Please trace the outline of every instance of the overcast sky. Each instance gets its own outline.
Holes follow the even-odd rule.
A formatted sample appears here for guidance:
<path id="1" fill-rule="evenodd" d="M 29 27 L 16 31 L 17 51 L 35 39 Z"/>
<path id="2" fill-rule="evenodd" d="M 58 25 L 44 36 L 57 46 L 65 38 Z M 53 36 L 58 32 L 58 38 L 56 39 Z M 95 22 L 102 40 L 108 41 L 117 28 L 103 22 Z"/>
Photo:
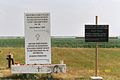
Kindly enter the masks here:
<path id="1" fill-rule="evenodd" d="M 99 16 L 99 24 L 108 24 L 110 28 L 109 27 L 110 36 L 119 36 L 120 34 L 120 0 L 0 0 L 0 36 L 24 36 L 24 12 L 50 12 L 51 18 L 51 35 L 54 36 L 84 36 L 84 25 L 87 24 L 95 24 L 95 17 L 96 15 Z"/>

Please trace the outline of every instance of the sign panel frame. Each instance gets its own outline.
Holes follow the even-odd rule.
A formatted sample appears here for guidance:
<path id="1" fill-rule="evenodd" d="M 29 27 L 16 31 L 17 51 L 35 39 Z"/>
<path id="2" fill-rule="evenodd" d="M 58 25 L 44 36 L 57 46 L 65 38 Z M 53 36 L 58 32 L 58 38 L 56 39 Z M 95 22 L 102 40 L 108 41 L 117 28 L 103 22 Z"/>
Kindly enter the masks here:
<path id="1" fill-rule="evenodd" d="M 28 64 L 51 64 L 51 43 L 50 28 L 50 13 L 24 13 L 24 17 L 25 29 L 25 63 Z"/>
<path id="2" fill-rule="evenodd" d="M 85 42 L 108 42 L 109 38 L 109 25 L 85 25 Z"/>

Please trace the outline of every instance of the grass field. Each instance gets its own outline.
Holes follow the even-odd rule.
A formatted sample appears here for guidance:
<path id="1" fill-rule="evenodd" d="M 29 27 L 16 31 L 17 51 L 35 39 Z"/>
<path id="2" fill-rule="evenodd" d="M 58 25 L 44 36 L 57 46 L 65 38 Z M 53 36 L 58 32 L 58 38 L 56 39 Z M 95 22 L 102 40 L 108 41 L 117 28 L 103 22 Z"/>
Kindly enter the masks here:
<path id="1" fill-rule="evenodd" d="M 3 39 L 5 38 L 1 39 L 0 40 L 0 47 L 24 47 L 24 42 L 25 44 L 24 38 L 8 38 L 10 39 L 7 38 Z"/>
<path id="2" fill-rule="evenodd" d="M 88 80 L 89 77 L 94 75 L 94 59 L 95 49 L 93 48 L 59 48 L 55 47 L 53 48 L 52 49 L 52 63 L 58 63 L 61 61 L 59 60 L 64 60 L 64 62 L 67 66 L 67 73 L 65 74 L 53 74 L 54 77 L 60 78 L 64 78 L 64 80 Z M 105 78 L 103 79 L 106 80 L 120 80 L 120 74 L 119 76 L 120 70 L 120 48 L 99 48 L 99 75 Z M 14 56 L 15 61 L 20 63 L 24 64 L 24 59 L 25 55 L 24 48 L 2 48 L 4 47 L 0 48 L 0 74 L 1 72 L 4 76 L 8 76 L 8 72 L 1 69 L 5 69 L 7 67 L 7 63 L 6 56 L 8 53 L 8 52 L 12 52 Z M 9 71 L 9 75 L 11 75 L 10 73 Z"/>
<path id="3" fill-rule="evenodd" d="M 85 40 L 83 39 L 69 38 L 51 38 L 51 43 L 52 47 L 59 47 L 63 48 L 61 47 L 72 48 L 95 48 L 95 43 L 91 42 L 85 42 Z M 9 38 L 3 38 L 5 39 L 0 39 L 0 47 L 15 47 L 13 48 L 20 47 L 24 47 L 25 43 L 25 42 L 24 38 L 11 38 L 7 39 Z M 104 42 L 100 43 L 99 41 L 99 47 L 102 48 L 120 48 L 120 39 L 111 39 L 110 37 L 109 42 Z"/>

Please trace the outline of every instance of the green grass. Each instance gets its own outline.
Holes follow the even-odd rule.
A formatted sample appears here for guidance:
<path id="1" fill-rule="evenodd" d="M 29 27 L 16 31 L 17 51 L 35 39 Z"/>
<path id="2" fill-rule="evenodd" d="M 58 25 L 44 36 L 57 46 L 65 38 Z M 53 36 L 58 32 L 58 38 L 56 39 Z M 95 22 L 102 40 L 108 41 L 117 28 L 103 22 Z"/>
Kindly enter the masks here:
<path id="1" fill-rule="evenodd" d="M 24 43 L 25 45 L 24 40 L 23 38 L 14 38 L 16 39 L 10 38 L 12 39 L 0 39 L 0 47 L 24 47 Z"/>
<path id="2" fill-rule="evenodd" d="M 95 43 L 91 42 L 85 42 L 85 40 L 83 39 L 67 38 L 53 38 L 52 37 L 51 42 L 52 47 L 59 47 L 63 48 L 61 47 L 72 48 L 94 48 L 95 47 Z M 18 38 L 12 39 L 13 38 L 9 39 L 0 39 L 0 47 L 15 47 L 13 48 L 20 47 L 24 47 L 25 41 L 24 43 L 24 38 Z M 99 43 L 99 47 L 102 48 L 120 48 L 120 39 L 109 39 L 109 42 L 107 42 Z"/>
<path id="3" fill-rule="evenodd" d="M 93 48 L 54 48 L 56 47 L 52 48 L 52 63 L 56 64 L 61 62 L 60 61 L 60 60 L 64 60 L 64 62 L 67 66 L 67 73 L 65 74 L 55 74 L 52 76 L 59 78 L 65 78 L 65 80 L 74 80 L 75 78 L 79 80 L 88 80 L 89 77 L 94 75 L 94 63 L 95 57 L 94 59 L 95 53 L 95 49 Z M 120 62 L 119 64 L 120 58 L 120 48 L 99 48 L 99 72 L 98 74 L 103 77 L 104 77 L 105 80 L 120 80 L 120 74 L 119 76 L 120 70 Z M 24 48 L 0 48 L 0 67 L 7 67 L 7 60 L 5 59 L 8 52 L 12 52 L 14 55 L 14 57 L 15 61 L 20 62 L 22 65 L 24 62 Z"/>

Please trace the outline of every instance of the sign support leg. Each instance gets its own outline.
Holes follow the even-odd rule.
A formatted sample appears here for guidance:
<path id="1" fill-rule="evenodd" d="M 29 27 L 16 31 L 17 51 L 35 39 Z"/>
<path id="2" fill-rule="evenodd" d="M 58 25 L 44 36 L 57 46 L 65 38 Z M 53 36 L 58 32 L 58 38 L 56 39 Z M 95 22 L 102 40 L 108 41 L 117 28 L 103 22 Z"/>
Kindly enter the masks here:
<path id="1" fill-rule="evenodd" d="M 98 74 L 98 42 L 96 42 L 96 47 L 95 60 L 95 75 L 97 78 Z"/>
<path id="2" fill-rule="evenodd" d="M 95 53 L 95 75 L 97 78 L 98 74 L 98 42 L 96 42 L 96 46 Z M 98 16 L 96 16 L 96 25 L 98 25 Z"/>

